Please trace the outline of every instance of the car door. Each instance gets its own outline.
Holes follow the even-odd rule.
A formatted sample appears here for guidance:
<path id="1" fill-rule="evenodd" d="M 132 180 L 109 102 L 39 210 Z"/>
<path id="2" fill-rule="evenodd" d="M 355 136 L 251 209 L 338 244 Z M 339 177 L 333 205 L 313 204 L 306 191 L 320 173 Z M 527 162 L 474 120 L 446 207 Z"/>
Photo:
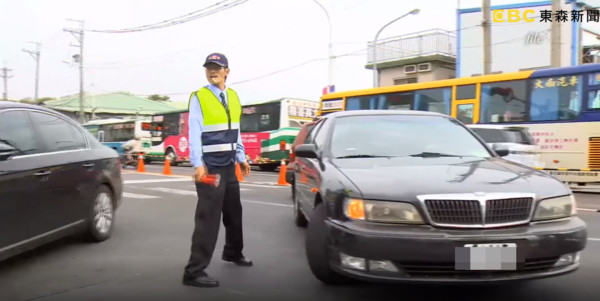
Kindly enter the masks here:
<path id="1" fill-rule="evenodd" d="M 89 203 L 89 197 L 90 183 L 94 181 L 95 162 L 90 160 L 87 142 L 81 130 L 62 117 L 48 112 L 40 111 L 30 111 L 29 114 L 40 135 L 47 146 L 48 151 L 43 156 L 45 164 L 44 168 L 48 174 L 48 178 L 45 184 L 46 193 L 42 201 L 47 209 L 44 219 L 52 230 L 83 223 Z"/>
<path id="2" fill-rule="evenodd" d="M 0 158 L 0 252 L 5 254 L 24 241 L 47 231 L 46 225 L 40 222 L 40 217 L 46 214 L 44 204 L 38 201 L 43 195 L 42 185 L 46 179 L 43 173 L 43 166 L 38 155 L 42 150 L 32 124 L 25 111 L 19 110 L 0 111 L 0 141 L 15 147 L 18 151 L 15 155 Z"/>
<path id="3" fill-rule="evenodd" d="M 300 193 L 299 198 L 299 204 L 302 209 L 309 218 L 315 199 L 315 194 L 318 190 L 321 182 L 320 173 L 320 168 L 319 159 L 307 158 L 302 158 L 296 157 L 297 171 L 295 177 L 298 187 L 296 187 L 298 193 Z M 307 144 L 313 144 L 317 147 L 318 153 L 322 152 L 325 141 L 326 133 L 322 129 L 326 122 L 327 124 L 327 119 L 323 119 L 318 122 L 309 133 L 304 143 Z"/>

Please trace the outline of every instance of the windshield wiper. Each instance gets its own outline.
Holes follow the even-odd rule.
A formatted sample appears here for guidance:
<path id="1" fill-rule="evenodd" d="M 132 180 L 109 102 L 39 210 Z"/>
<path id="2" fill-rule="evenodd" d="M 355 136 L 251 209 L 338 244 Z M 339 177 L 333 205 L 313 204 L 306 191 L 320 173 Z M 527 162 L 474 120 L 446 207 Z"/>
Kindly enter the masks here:
<path id="1" fill-rule="evenodd" d="M 375 155 L 361 154 L 357 154 L 355 155 L 351 155 L 336 157 L 336 159 L 355 158 L 389 158 L 393 156 Z"/>
<path id="2" fill-rule="evenodd" d="M 407 156 L 416 157 L 430 158 L 443 157 L 472 157 L 474 156 L 466 155 L 457 155 L 441 153 L 433 152 L 421 152 L 423 153 L 409 155 Z"/>

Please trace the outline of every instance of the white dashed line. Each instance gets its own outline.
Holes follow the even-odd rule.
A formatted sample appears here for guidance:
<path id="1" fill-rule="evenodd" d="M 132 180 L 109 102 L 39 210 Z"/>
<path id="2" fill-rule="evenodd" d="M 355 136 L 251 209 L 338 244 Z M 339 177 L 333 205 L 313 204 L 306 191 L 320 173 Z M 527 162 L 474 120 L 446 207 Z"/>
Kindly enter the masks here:
<path id="1" fill-rule="evenodd" d="M 190 178 L 177 178 L 159 179 L 155 179 L 135 180 L 126 180 L 125 179 L 124 184 L 134 184 L 149 183 L 153 183 L 172 182 L 192 182 L 191 176 Z"/>
<path id="2" fill-rule="evenodd" d="M 158 198 L 158 196 L 147 195 L 139 194 L 124 192 L 123 193 L 123 197 L 129 198 L 142 199 L 149 199 Z"/>

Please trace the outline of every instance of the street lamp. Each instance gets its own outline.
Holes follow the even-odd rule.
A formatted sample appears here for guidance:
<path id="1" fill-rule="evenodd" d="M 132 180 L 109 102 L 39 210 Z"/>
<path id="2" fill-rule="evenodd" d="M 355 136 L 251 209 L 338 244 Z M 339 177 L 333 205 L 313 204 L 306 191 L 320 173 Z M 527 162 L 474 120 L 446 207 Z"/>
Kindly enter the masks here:
<path id="1" fill-rule="evenodd" d="M 329 42 L 328 46 L 329 52 L 329 86 L 333 85 L 333 78 L 332 74 L 333 70 L 333 64 L 332 43 L 332 29 L 330 17 L 327 10 L 325 8 L 321 3 L 316 0 L 312 0 L 318 5 L 319 5 L 324 12 L 326 16 L 328 22 L 329 30 Z"/>
<path id="2" fill-rule="evenodd" d="M 391 24 L 401 19 L 406 16 L 411 14 L 414 15 L 418 14 L 421 11 L 418 9 L 414 9 L 409 12 L 391 21 L 382 27 L 377 33 L 373 42 L 373 68 L 374 72 L 373 83 L 374 87 L 379 87 L 379 77 L 377 67 L 377 42 L 379 34 L 381 33 L 383 29 L 384 29 Z"/>

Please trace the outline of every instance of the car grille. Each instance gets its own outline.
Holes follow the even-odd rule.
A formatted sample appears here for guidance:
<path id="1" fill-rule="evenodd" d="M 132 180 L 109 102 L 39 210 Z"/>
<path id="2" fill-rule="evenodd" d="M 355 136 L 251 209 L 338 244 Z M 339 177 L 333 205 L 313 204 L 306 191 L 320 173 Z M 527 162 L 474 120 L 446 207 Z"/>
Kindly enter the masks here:
<path id="1" fill-rule="evenodd" d="M 450 277 L 471 276 L 500 275 L 504 274 L 527 273 L 541 272 L 549 270 L 553 268 L 559 257 L 553 257 L 549 258 L 544 258 L 530 259 L 517 263 L 517 270 L 491 270 L 487 271 L 475 270 L 456 270 L 454 262 L 440 262 L 436 263 L 432 262 L 414 262 L 400 261 L 394 262 L 397 267 L 402 269 L 403 272 L 413 277 Z"/>
<path id="2" fill-rule="evenodd" d="M 432 222 L 439 225 L 458 226 L 487 226 L 511 224 L 525 222 L 529 219 L 533 203 L 533 198 L 514 198 L 494 199 L 482 201 L 474 200 L 425 200 L 425 205 Z"/>

